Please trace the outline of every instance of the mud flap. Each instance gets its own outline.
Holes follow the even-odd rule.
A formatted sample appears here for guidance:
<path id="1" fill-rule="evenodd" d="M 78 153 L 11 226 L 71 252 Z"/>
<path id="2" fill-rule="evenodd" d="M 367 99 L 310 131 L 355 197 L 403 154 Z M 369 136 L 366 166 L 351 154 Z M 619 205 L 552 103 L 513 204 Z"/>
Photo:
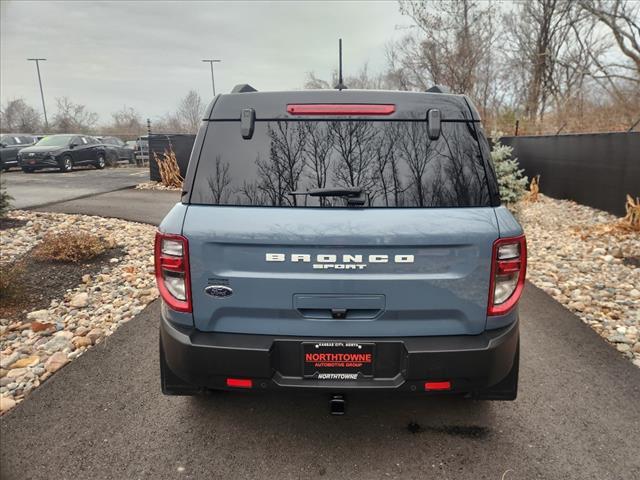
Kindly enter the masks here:
<path id="1" fill-rule="evenodd" d="M 179 396 L 193 396 L 203 393 L 203 389 L 185 382 L 172 372 L 168 365 L 167 365 L 161 339 L 159 340 L 161 389 L 164 395 Z"/>
<path id="2" fill-rule="evenodd" d="M 489 388 L 479 391 L 474 392 L 471 396 L 472 398 L 480 400 L 501 400 L 508 401 L 517 399 L 519 370 L 519 340 L 517 347 L 513 364 L 511 369 L 505 378 L 495 385 Z"/>

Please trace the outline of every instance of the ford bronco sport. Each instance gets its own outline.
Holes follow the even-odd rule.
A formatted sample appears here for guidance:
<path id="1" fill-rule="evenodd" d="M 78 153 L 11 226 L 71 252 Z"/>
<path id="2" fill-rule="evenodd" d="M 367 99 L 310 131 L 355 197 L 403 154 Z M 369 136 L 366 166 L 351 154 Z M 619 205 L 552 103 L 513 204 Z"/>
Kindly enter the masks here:
<path id="1" fill-rule="evenodd" d="M 165 394 L 189 395 L 208 389 L 312 389 L 340 395 L 352 390 L 392 390 L 418 394 L 456 393 L 482 399 L 513 400 L 517 393 L 519 348 L 518 305 L 525 281 L 526 246 L 522 228 L 501 203 L 490 151 L 477 111 L 466 96 L 441 93 L 438 87 L 427 93 L 343 90 L 328 91 L 258 92 L 246 84 L 214 99 L 196 136 L 180 200 L 161 223 L 155 245 L 156 276 L 162 300 L 160 339 L 161 386 Z"/>

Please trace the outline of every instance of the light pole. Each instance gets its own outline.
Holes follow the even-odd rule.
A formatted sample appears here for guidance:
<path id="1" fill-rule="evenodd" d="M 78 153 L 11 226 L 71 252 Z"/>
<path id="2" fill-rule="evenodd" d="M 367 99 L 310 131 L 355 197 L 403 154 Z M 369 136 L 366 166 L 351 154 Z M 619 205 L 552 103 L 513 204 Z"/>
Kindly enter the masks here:
<path id="1" fill-rule="evenodd" d="M 212 86 L 213 94 L 214 98 L 216 94 L 215 91 L 215 86 L 214 75 L 213 64 L 215 63 L 219 63 L 222 61 L 218 59 L 203 59 L 202 62 L 208 63 L 210 64 L 211 74 Z"/>
<path id="2" fill-rule="evenodd" d="M 36 64 L 39 84 L 41 96 L 43 111 L 44 111 L 45 127 L 46 131 L 49 128 L 48 123 L 46 108 L 44 97 L 39 64 L 40 61 L 46 61 L 46 58 L 28 58 L 27 61 L 34 61 Z"/>

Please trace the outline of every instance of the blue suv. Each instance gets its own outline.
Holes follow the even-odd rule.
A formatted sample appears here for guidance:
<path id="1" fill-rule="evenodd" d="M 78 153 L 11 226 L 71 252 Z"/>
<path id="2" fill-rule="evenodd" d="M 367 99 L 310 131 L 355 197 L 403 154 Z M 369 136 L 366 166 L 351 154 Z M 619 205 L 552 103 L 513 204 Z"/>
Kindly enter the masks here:
<path id="1" fill-rule="evenodd" d="M 525 282 L 526 244 L 521 226 L 501 203 L 489 146 L 476 110 L 467 97 L 439 92 L 332 91 L 257 92 L 246 84 L 214 99 L 197 134 L 180 200 L 161 223 L 155 245 L 156 276 L 162 299 L 160 338 L 161 383 L 164 394 L 189 395 L 208 389 L 227 390 L 309 389 L 335 394 L 334 400 L 352 390 L 391 390 L 419 394 L 461 394 L 480 399 L 514 400 L 517 394 L 519 347 L 518 304 Z"/>

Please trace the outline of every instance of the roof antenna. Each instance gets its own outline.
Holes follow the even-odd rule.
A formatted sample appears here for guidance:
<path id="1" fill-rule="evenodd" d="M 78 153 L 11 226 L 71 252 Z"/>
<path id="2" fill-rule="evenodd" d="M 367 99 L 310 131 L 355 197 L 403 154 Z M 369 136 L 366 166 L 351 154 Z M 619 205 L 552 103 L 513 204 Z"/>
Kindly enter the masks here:
<path id="1" fill-rule="evenodd" d="M 339 42 L 339 76 L 338 83 L 334 88 L 338 89 L 339 90 L 347 89 L 343 82 L 342 63 L 342 40 L 340 37 Z"/>

